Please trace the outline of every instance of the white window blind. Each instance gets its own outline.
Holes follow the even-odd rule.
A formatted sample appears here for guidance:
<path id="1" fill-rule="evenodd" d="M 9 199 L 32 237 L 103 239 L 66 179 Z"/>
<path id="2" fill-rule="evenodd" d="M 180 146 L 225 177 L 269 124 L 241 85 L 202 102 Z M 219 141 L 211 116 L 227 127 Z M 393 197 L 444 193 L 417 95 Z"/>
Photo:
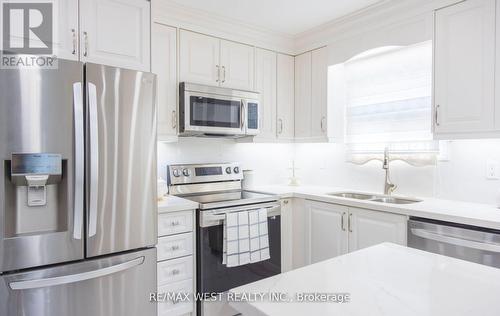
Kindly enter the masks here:
<path id="1" fill-rule="evenodd" d="M 401 151 L 414 152 L 438 151 L 438 143 L 432 141 L 431 124 L 432 47 L 433 42 L 429 41 L 406 47 L 388 47 L 371 51 L 358 56 L 344 63 L 345 97 L 345 141 L 356 151 L 377 152 L 389 145 Z"/>

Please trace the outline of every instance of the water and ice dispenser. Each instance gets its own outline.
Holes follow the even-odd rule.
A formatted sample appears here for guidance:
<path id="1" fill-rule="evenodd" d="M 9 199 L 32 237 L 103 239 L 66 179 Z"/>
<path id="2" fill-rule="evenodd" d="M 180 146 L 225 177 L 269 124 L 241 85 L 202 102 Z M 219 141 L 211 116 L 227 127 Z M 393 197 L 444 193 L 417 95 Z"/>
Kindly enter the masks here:
<path id="1" fill-rule="evenodd" d="M 6 209 L 7 229 L 7 235 L 15 236 L 22 234 L 49 231 L 59 231 L 64 229 L 65 224 L 64 220 L 66 194 L 64 171 L 66 162 L 60 154 L 46 153 L 11 153 L 10 170 L 5 170 L 10 181 L 6 181 Z"/>

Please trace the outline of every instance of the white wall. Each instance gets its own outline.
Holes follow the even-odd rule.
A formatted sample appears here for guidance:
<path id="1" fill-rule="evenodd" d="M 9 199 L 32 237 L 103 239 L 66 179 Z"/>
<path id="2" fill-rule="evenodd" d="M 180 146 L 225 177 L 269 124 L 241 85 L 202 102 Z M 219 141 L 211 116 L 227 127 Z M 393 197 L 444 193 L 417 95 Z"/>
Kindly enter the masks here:
<path id="1" fill-rule="evenodd" d="M 500 180 L 486 180 L 486 164 L 489 159 L 500 163 L 500 140 L 464 140 L 449 142 L 449 161 L 439 161 L 436 166 L 420 167 L 414 167 L 400 161 L 391 162 L 391 173 L 392 181 L 399 186 L 395 193 L 404 195 L 441 198 L 483 203 L 494 204 L 497 191 L 500 189 Z M 345 162 L 345 155 L 344 144 L 301 144 L 296 146 L 296 160 L 299 168 L 297 172 L 303 184 L 340 186 L 355 190 L 363 190 L 382 193 L 385 174 L 381 166 L 381 162 L 373 161 L 365 165 L 360 166 Z"/>
<path id="2" fill-rule="evenodd" d="M 255 180 L 257 184 L 286 184 L 290 173 L 289 168 L 294 155 L 294 148 L 292 144 L 267 144 L 237 143 L 233 140 L 202 138 L 180 138 L 178 143 L 158 143 L 158 172 L 160 176 L 166 179 L 166 166 L 170 164 L 181 163 L 210 163 L 233 162 L 240 162 L 243 169 L 250 169 L 255 170 Z"/>
<path id="3" fill-rule="evenodd" d="M 291 160 L 296 159 L 298 177 L 303 185 L 320 185 L 342 187 L 353 190 L 361 190 L 380 193 L 383 191 L 384 175 L 380 162 L 373 161 L 361 166 L 345 162 L 345 154 L 344 145 L 334 143 L 324 144 L 239 144 L 231 140 L 197 139 L 182 139 L 177 143 L 158 143 L 158 166 L 159 176 L 166 177 L 166 165 L 173 163 L 240 162 L 243 168 L 255 170 L 256 183 L 265 185 L 272 184 L 287 184 L 290 173 Z M 440 161 L 436 166 L 422 167 L 414 167 L 399 161 L 391 162 L 392 181 L 398 185 L 397 194 L 425 197 L 433 197 L 483 203 L 494 204 L 496 194 L 500 187 L 500 180 L 486 180 L 486 164 L 489 159 L 500 163 L 500 139 L 495 140 L 463 140 L 451 142 L 449 146 L 449 161 Z"/>

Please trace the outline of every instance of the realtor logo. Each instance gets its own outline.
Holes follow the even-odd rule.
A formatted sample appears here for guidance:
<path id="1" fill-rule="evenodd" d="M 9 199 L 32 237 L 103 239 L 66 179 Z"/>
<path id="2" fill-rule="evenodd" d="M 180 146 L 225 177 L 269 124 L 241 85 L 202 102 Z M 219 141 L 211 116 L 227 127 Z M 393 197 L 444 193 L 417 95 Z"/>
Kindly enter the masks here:
<path id="1" fill-rule="evenodd" d="M 3 3 L 3 24 L 4 54 L 53 54 L 52 44 L 53 40 L 52 3 Z"/>
<path id="2" fill-rule="evenodd" d="M 0 0 L 2 2 L 2 21 L 1 26 L 2 42 L 1 61 L 0 68 L 8 69 L 23 68 L 57 68 L 57 60 L 54 55 L 54 5 L 53 0 L 39 1 L 35 3 L 16 1 L 10 1 L 7 3 Z"/>

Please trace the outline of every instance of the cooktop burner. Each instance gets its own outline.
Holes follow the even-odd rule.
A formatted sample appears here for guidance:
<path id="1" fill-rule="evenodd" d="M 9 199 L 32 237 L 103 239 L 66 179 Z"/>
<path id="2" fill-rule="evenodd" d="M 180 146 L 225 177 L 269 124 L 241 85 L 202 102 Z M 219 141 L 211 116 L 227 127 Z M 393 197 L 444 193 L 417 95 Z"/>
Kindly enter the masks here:
<path id="1" fill-rule="evenodd" d="M 182 196 L 183 198 L 191 200 L 200 204 L 200 209 L 210 209 L 234 206 L 270 202 L 277 201 L 280 199 L 276 196 L 253 192 L 241 190 L 242 191 L 233 191 L 210 193 L 200 194 L 194 195 Z"/>

